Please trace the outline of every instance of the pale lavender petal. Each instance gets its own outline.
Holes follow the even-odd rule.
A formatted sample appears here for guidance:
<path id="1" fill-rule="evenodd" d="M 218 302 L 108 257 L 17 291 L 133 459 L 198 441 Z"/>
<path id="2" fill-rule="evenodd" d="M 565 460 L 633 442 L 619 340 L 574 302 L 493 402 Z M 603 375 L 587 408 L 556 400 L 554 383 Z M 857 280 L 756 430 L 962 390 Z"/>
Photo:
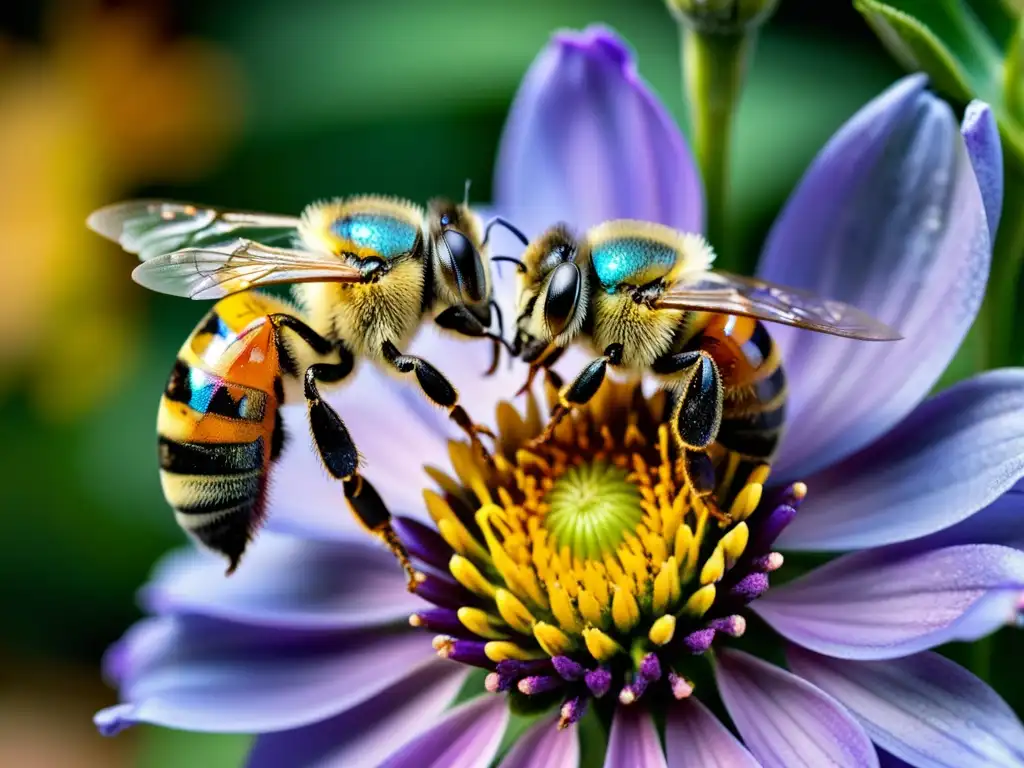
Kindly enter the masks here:
<path id="1" fill-rule="evenodd" d="M 147 620 L 137 625 L 108 653 L 107 672 L 119 682 L 124 703 L 96 714 L 96 723 L 108 735 L 140 721 L 194 731 L 254 733 L 290 729 L 332 717 L 366 701 L 411 674 L 431 664 L 447 664 L 437 658 L 427 637 L 417 632 L 339 632 L 257 627 L 196 616 L 174 616 Z"/>
<path id="2" fill-rule="evenodd" d="M 225 579 L 223 559 L 201 550 L 191 548 L 174 552 L 159 563 L 149 583 L 142 589 L 142 602 L 147 611 L 154 613 L 194 613 L 248 624 L 274 627 L 339 629 L 370 628 L 405 621 L 409 615 L 427 604 L 407 591 L 405 576 L 393 556 L 377 540 L 365 534 L 350 541 L 309 540 L 265 532 L 250 546 L 238 571 Z"/>
<path id="3" fill-rule="evenodd" d="M 921 551 L 960 544 L 1000 544 L 1024 550 L 1024 481 L 1018 481 L 1015 485 L 994 502 L 975 514 L 953 526 L 926 537 L 909 542 L 907 546 Z"/>
<path id="4" fill-rule="evenodd" d="M 655 724 L 649 712 L 641 706 L 617 706 L 613 717 L 610 735 L 603 768 L 667 768 L 666 758 L 663 752 Z"/>
<path id="5" fill-rule="evenodd" d="M 701 231 L 703 219 L 702 190 L 699 175 L 680 131 L 649 86 L 638 76 L 632 52 L 612 30 L 595 25 L 582 32 L 564 31 L 557 33 L 531 66 L 516 96 L 501 142 L 495 178 L 496 205 L 531 237 L 560 220 L 582 229 L 608 219 L 633 218 L 656 221 L 688 231 Z"/>
<path id="6" fill-rule="evenodd" d="M 989 766 L 1024 766 L 1024 727 L 1007 703 L 983 681 L 950 660 L 931 652 L 886 661 L 854 662 L 824 657 L 793 646 L 788 651 L 789 663 L 794 672 L 809 680 L 844 704 L 859 720 L 873 741 L 891 754 L 919 768 L 983 768 Z"/>
<path id="7" fill-rule="evenodd" d="M 525 734 L 519 737 L 508 754 L 500 764 L 500 768 L 578 768 L 580 749 L 577 728 L 574 724 L 562 730 L 558 729 L 559 715 L 539 719 Z"/>
<path id="8" fill-rule="evenodd" d="M 916 554 L 898 546 L 856 553 L 839 558 L 791 582 L 772 589 L 750 607 L 782 635 L 793 642 L 820 653 L 841 658 L 868 660 L 900 657 L 955 640 L 975 640 L 1004 624 L 1012 616 L 1017 594 L 1024 588 L 1024 553 L 1005 547 L 989 545 L 964 545 Z"/>
<path id="9" fill-rule="evenodd" d="M 487 694 L 471 701 L 451 711 L 449 715 L 431 729 L 406 745 L 382 764 L 380 768 L 485 768 L 489 766 L 499 747 L 508 721 L 509 711 L 505 697 Z"/>
<path id="10" fill-rule="evenodd" d="M 894 327 L 906 338 L 890 343 L 867 343 L 787 327 L 773 329 L 789 373 L 791 393 L 788 427 L 776 465 L 779 476 L 799 479 L 854 452 L 891 428 L 926 395 L 951 359 L 978 311 L 987 279 L 991 247 L 981 194 L 955 117 L 946 103 L 923 91 L 924 78 L 915 75 L 902 80 L 865 107 L 836 134 L 809 169 L 770 234 L 759 272 L 764 278 L 850 303 Z"/>
<path id="11" fill-rule="evenodd" d="M 371 699 L 341 715 L 298 729 L 263 735 L 258 738 L 249 757 L 248 768 L 303 768 L 314 766 L 337 766 L 341 768 L 376 768 L 384 759 L 433 726 L 439 721 L 465 681 L 469 669 L 455 664 L 431 666 L 409 677 Z"/>
<path id="12" fill-rule="evenodd" d="M 975 99 L 966 107 L 961 129 L 983 199 L 991 239 L 994 240 L 1001 216 L 1004 185 L 1002 148 L 996 120 L 988 104 Z"/>
<path id="13" fill-rule="evenodd" d="M 866 768 L 878 765 L 876 752 L 864 730 L 844 707 L 821 690 L 787 671 L 739 651 L 721 652 L 716 669 L 716 676 L 722 698 L 746 745 L 764 768 L 819 768 L 823 766 Z"/>
<path id="14" fill-rule="evenodd" d="M 983 374 L 958 384 L 919 406 L 895 428 L 867 448 L 806 481 L 811 490 L 799 514 L 778 540 L 781 549 L 814 550 L 848 550 L 878 546 L 921 537 L 961 521 L 993 502 L 1024 475 L 1024 369 L 1004 369 Z"/>
<path id="15" fill-rule="evenodd" d="M 759 768 L 759 764 L 747 750 L 717 718 L 699 701 L 692 697 L 681 702 L 670 705 L 666 716 L 665 747 L 668 768 Z"/>

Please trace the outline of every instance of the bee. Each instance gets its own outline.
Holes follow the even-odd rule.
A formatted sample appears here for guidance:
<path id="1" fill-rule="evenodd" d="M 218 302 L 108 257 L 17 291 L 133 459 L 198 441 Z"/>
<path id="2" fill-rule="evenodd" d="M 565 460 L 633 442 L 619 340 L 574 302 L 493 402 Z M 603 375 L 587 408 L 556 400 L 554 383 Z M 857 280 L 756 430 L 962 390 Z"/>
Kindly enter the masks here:
<path id="1" fill-rule="evenodd" d="M 889 341 L 902 338 L 887 326 L 850 305 L 755 279 L 711 270 L 714 253 L 702 236 L 643 221 L 619 220 L 601 223 L 577 238 L 565 225 L 555 225 L 527 246 L 519 266 L 515 352 L 531 365 L 529 383 L 538 370 L 548 370 L 570 344 L 581 343 L 597 355 L 571 382 L 559 388 L 558 402 L 539 441 L 549 438 L 561 418 L 596 395 L 610 366 L 632 375 L 653 374 L 669 392 L 673 401 L 670 424 L 690 487 L 718 520 L 729 520 L 722 508 L 754 469 L 771 461 L 785 425 L 787 386 L 779 350 L 762 320 L 855 339 Z"/>
<path id="2" fill-rule="evenodd" d="M 492 219 L 486 226 L 465 202 L 433 199 L 425 209 L 403 200 L 370 195 L 310 204 L 299 217 L 237 212 L 169 201 L 134 201 L 105 207 L 89 216 L 88 226 L 142 259 L 132 278 L 153 290 L 192 299 L 220 299 L 183 344 L 164 393 L 157 418 L 162 488 L 179 524 L 200 543 L 228 559 L 228 575 L 235 570 L 247 546 L 263 522 L 268 477 L 286 439 L 278 408 L 286 401 L 304 398 L 315 451 L 328 473 L 340 482 L 357 520 L 386 543 L 412 578 L 412 570 L 377 491 L 360 475 L 358 451 L 340 415 L 322 399 L 321 389 L 347 380 L 359 359 L 366 359 L 398 375 L 412 376 L 428 399 L 444 409 L 481 449 L 479 434 L 488 430 L 473 423 L 460 404 L 455 386 L 430 362 L 402 351 L 428 317 L 444 330 L 468 337 L 490 339 L 495 346 L 493 371 L 502 339 L 500 311 L 492 300 L 487 241 L 493 225 L 516 229 L 502 218 Z M 250 289 L 275 284 L 293 284 L 294 304 Z M 489 331 L 495 313 L 500 332 Z"/>

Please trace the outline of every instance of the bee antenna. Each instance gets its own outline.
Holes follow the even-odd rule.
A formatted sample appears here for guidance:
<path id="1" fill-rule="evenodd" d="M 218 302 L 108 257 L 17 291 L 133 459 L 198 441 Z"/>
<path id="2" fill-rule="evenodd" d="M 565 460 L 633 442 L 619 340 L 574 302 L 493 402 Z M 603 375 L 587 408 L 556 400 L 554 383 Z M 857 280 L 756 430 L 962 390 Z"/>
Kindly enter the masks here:
<path id="1" fill-rule="evenodd" d="M 481 246 L 485 246 L 488 242 L 491 230 L 495 226 L 501 226 L 515 236 L 525 246 L 529 246 L 529 240 L 522 231 L 500 216 L 496 216 L 489 221 L 485 228 L 485 235 Z"/>
<path id="2" fill-rule="evenodd" d="M 505 262 L 512 263 L 517 265 L 517 270 L 521 273 L 527 273 L 527 268 L 524 262 L 517 258 L 508 256 L 498 255 L 490 257 L 492 262 Z"/>
<path id="3" fill-rule="evenodd" d="M 471 185 L 471 179 L 467 178 L 465 181 L 464 192 L 464 206 L 469 207 L 469 197 Z"/>

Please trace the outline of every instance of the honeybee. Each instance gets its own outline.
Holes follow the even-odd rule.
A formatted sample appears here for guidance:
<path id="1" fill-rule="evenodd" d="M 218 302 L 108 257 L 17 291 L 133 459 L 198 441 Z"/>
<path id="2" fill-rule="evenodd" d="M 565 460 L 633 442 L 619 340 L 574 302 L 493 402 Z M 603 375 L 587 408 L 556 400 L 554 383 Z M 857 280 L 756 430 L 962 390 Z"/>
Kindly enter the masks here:
<path id="1" fill-rule="evenodd" d="M 762 320 L 855 339 L 889 341 L 902 338 L 890 328 L 850 305 L 755 279 L 711 270 L 714 253 L 702 236 L 643 221 L 617 220 L 600 224 L 577 238 L 565 225 L 553 226 L 526 248 L 520 265 L 514 350 L 531 366 L 530 381 L 538 370 L 547 370 L 570 344 L 582 343 L 598 356 L 569 383 L 559 388 L 559 401 L 540 440 L 547 439 L 570 410 L 591 400 L 603 382 L 608 367 L 623 369 L 630 375 L 653 374 L 675 398 L 670 423 L 690 487 L 717 519 L 728 520 L 721 508 L 755 468 L 770 461 L 778 445 L 785 420 L 787 388 L 779 351 Z"/>
<path id="2" fill-rule="evenodd" d="M 182 346 L 161 402 L 158 420 L 162 487 L 180 525 L 203 545 L 228 558 L 228 575 L 235 570 L 250 540 L 263 522 L 267 478 L 286 438 L 278 408 L 287 400 L 304 397 L 315 450 L 329 474 L 340 481 L 356 518 L 390 547 L 412 578 L 412 571 L 377 492 L 358 472 L 359 454 L 342 419 L 321 397 L 321 387 L 343 382 L 361 357 L 403 376 L 412 374 L 424 393 L 477 442 L 485 429 L 474 424 L 460 405 L 455 387 L 430 362 L 402 351 L 428 316 L 442 328 L 464 336 L 490 339 L 497 346 L 505 341 L 491 330 L 493 303 L 487 241 L 491 226 L 515 227 L 498 217 L 485 225 L 465 202 L 433 199 L 425 209 L 403 200 L 371 195 L 311 204 L 297 217 L 224 211 L 208 207 L 164 201 L 137 201 L 111 205 L 90 215 L 88 226 L 142 259 L 132 276 L 151 290 L 197 299 L 220 299 Z M 281 283 L 293 284 L 294 305 L 249 289 Z"/>

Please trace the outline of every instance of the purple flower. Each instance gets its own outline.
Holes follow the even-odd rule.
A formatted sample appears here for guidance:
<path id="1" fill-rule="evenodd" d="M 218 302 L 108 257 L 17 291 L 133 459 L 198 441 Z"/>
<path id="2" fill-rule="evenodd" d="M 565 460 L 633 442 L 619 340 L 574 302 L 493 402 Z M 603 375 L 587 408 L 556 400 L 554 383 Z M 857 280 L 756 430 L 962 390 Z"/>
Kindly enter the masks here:
<path id="1" fill-rule="evenodd" d="M 915 76 L 900 81 L 854 116 L 820 153 L 775 224 L 762 257 L 762 276 L 854 303 L 901 330 L 905 340 L 883 346 L 778 328 L 791 388 L 791 418 L 775 474 L 807 482 L 774 487 L 752 477 L 733 505 L 734 523 L 719 529 L 679 489 L 658 395 L 643 397 L 626 384 L 610 384 L 546 445 L 527 446 L 543 419 L 531 396 L 525 414 L 502 404 L 524 379 L 521 365 L 481 380 L 489 349 L 425 335 L 417 349 L 461 382 L 464 405 L 480 421 L 495 412 L 499 446 L 492 465 L 473 453 L 417 395 L 368 370 L 336 400 L 367 460 L 368 475 L 401 519 L 396 524 L 424 572 L 414 596 L 389 556 L 351 524 L 338 487 L 323 477 L 310 453 L 292 449 L 276 469 L 269 524 L 236 575 L 225 581 L 219 560 L 189 550 L 163 561 L 142 594 L 147 618 L 110 651 L 106 665 L 125 702 L 96 715 L 105 734 L 141 721 L 188 729 L 258 733 L 250 765 L 488 766 L 499 754 L 513 696 L 550 706 L 500 758 L 502 766 L 578 765 L 580 719 L 611 712 L 606 766 L 869 766 L 897 759 L 916 766 L 1024 765 L 1024 726 L 985 682 L 928 649 L 949 641 L 977 639 L 1013 618 L 1024 584 L 1024 485 L 1024 370 L 991 371 L 925 400 L 975 317 L 987 278 L 991 230 L 998 214 L 1000 148 L 987 107 L 973 104 L 963 128 Z M 610 32 L 559 33 L 533 66 L 516 100 L 501 149 L 497 207 L 533 234 L 559 217 L 581 227 L 611 217 L 636 216 L 697 230 L 702 218 L 698 177 L 681 136 L 636 71 L 630 53 Z M 734 648 L 755 615 L 784 642 L 788 671 Z M 806 575 L 769 588 L 784 561 L 778 549 L 848 552 Z M 702 686 L 716 685 L 738 737 L 701 703 Z M 301 408 L 285 415 L 293 434 L 305 433 Z M 664 710 L 664 750 L 651 712 Z"/>

